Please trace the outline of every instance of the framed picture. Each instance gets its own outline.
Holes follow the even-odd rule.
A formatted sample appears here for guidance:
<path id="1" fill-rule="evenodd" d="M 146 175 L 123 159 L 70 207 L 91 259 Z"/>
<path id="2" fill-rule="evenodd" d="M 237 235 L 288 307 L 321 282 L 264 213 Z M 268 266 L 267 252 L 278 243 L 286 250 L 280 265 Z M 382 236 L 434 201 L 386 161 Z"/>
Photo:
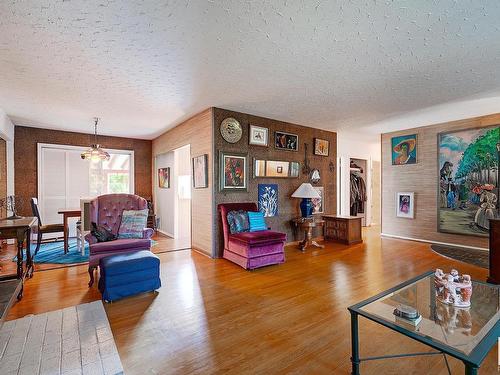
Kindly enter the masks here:
<path id="1" fill-rule="evenodd" d="M 298 178 L 299 177 L 300 167 L 300 163 L 298 162 L 290 162 L 290 177 L 294 178 Z"/>
<path id="2" fill-rule="evenodd" d="M 438 200 L 437 204 L 438 232 L 487 237 L 489 236 L 489 221 L 497 216 L 498 198 L 498 180 L 497 176 L 498 160 L 498 152 L 497 148 L 500 137 L 500 125 L 479 128 L 472 128 L 438 134 L 437 138 L 438 152 L 437 173 L 438 179 L 436 183 Z"/>
<path id="3" fill-rule="evenodd" d="M 249 139 L 249 144 L 251 145 L 264 146 L 268 146 L 269 130 L 270 129 L 262 127 L 251 125 L 250 124 Z"/>
<path id="4" fill-rule="evenodd" d="M 314 138 L 314 153 L 315 155 L 324 156 L 329 156 L 329 142 L 330 141 L 317 138 Z"/>
<path id="5" fill-rule="evenodd" d="M 193 180 L 193 187 L 197 189 L 198 188 L 208 188 L 208 167 L 207 169 L 208 161 L 208 154 L 205 154 L 192 158 Z"/>
<path id="6" fill-rule="evenodd" d="M 264 213 L 264 217 L 273 217 L 278 215 L 278 206 L 279 202 L 278 197 L 278 184 L 258 184 L 258 210 Z"/>
<path id="7" fill-rule="evenodd" d="M 247 191 L 247 154 L 228 153 L 220 151 L 219 157 L 220 169 L 220 190 L 229 191 Z"/>
<path id="8" fill-rule="evenodd" d="M 277 149 L 291 151 L 298 151 L 298 135 L 283 132 L 279 131 L 275 131 L 275 148 Z"/>
<path id="9" fill-rule="evenodd" d="M 414 192 L 398 192 L 396 198 L 396 215 L 397 217 L 414 219 Z"/>
<path id="10" fill-rule="evenodd" d="M 159 168 L 158 171 L 158 178 L 159 188 L 170 188 L 170 167 L 165 167 L 167 168 Z"/>
<path id="11" fill-rule="evenodd" d="M 265 176 L 268 177 L 288 177 L 289 175 L 289 162 L 287 161 L 266 161 L 266 165 Z"/>
<path id="12" fill-rule="evenodd" d="M 402 165 L 417 164 L 417 134 L 410 134 L 412 135 L 407 135 L 395 137 L 391 138 L 391 143 L 392 165 Z"/>
<path id="13" fill-rule="evenodd" d="M 320 197 L 321 198 L 315 198 L 311 199 L 311 201 L 313 205 L 313 214 L 319 214 L 324 212 L 323 202 L 324 192 L 324 188 L 322 187 L 314 187 L 315 190 L 319 193 Z"/>

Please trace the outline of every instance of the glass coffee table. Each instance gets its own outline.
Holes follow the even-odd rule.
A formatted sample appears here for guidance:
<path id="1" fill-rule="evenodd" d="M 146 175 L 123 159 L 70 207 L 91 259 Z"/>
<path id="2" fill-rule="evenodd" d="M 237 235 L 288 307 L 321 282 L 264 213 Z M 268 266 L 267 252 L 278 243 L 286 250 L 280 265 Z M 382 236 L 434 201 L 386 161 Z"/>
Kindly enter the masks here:
<path id="1" fill-rule="evenodd" d="M 438 301 L 435 296 L 434 271 L 430 271 L 348 308 L 351 315 L 352 375 L 360 375 L 360 363 L 364 361 L 393 358 L 428 355 L 443 355 L 445 364 L 451 374 L 446 355 L 449 355 L 462 361 L 465 366 L 465 374 L 477 374 L 479 367 L 490 350 L 496 343 L 500 334 L 500 287 L 496 285 L 473 281 L 473 291 L 470 308 L 457 308 Z M 375 357 L 359 358 L 359 349 L 358 316 L 362 316 L 368 319 L 431 347 L 437 351 L 404 354 L 384 355 Z M 418 310 L 423 319 L 415 326 L 398 319 L 393 313 L 394 309 L 401 304 L 406 305 Z"/>

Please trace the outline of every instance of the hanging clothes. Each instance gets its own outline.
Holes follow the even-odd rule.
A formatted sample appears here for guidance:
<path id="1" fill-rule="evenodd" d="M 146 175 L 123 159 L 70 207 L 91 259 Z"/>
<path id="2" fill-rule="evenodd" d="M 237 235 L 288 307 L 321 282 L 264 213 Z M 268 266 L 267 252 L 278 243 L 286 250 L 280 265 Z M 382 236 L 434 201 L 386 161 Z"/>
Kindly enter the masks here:
<path id="1" fill-rule="evenodd" d="M 364 178 L 355 172 L 350 174 L 350 212 L 351 216 L 357 216 L 358 213 L 364 213 L 365 203 L 367 199 L 366 192 L 366 186 Z"/>

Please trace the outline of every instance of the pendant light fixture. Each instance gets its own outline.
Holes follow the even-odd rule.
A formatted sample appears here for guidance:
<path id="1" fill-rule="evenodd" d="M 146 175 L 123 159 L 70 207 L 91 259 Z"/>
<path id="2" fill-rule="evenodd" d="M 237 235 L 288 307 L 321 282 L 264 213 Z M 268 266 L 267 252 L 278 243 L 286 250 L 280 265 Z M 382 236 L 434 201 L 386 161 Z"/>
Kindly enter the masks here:
<path id="1" fill-rule="evenodd" d="M 90 148 L 81 154 L 81 158 L 92 161 L 102 161 L 109 160 L 111 155 L 102 149 L 98 143 L 97 128 L 99 118 L 95 117 L 94 132 L 94 144 L 92 144 Z"/>

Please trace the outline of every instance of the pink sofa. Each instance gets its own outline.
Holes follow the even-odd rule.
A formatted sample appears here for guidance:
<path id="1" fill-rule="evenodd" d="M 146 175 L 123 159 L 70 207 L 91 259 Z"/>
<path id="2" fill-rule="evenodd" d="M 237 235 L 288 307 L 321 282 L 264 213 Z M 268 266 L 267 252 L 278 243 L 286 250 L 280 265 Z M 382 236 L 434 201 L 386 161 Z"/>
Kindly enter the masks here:
<path id="1" fill-rule="evenodd" d="M 110 194 L 100 196 L 91 201 L 90 208 L 90 222 L 94 222 L 99 226 L 103 226 L 114 234 L 117 235 L 120 226 L 122 213 L 125 210 L 140 210 L 148 208 L 146 199 L 132 194 Z M 101 258 L 117 254 L 123 254 L 143 250 L 150 250 L 151 246 L 151 238 L 153 234 L 153 229 L 145 227 L 142 238 L 138 239 L 121 239 L 105 242 L 97 242 L 96 238 L 90 233 L 84 237 L 89 244 L 89 265 L 88 270 L 90 277 L 89 288 L 94 283 L 94 272 L 98 265 Z"/>
<path id="2" fill-rule="evenodd" d="M 224 246 L 223 257 L 237 264 L 246 269 L 253 269 L 269 265 L 278 264 L 285 262 L 284 247 L 286 240 L 286 234 L 269 230 L 253 232 L 244 232 L 235 234 L 231 234 L 227 220 L 227 214 L 234 210 L 257 211 L 257 205 L 254 203 L 226 203 L 218 205 L 218 209 L 222 222 L 222 226 L 224 238 Z"/>

